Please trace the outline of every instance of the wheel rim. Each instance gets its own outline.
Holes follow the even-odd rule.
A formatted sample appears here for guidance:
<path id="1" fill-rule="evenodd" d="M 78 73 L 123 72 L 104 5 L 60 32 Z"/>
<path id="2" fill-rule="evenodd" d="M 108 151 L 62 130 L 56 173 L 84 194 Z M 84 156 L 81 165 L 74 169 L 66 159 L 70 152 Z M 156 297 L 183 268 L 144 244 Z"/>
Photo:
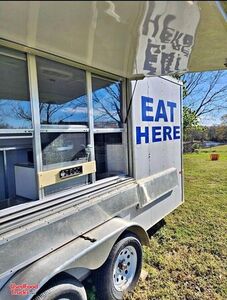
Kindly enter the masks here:
<path id="1" fill-rule="evenodd" d="M 116 261 L 114 265 L 113 274 L 113 283 L 116 290 L 121 292 L 125 290 L 129 287 L 133 280 L 136 272 L 137 266 L 137 254 L 136 249 L 132 246 L 128 246 L 123 249 L 120 252 L 117 257 Z"/>

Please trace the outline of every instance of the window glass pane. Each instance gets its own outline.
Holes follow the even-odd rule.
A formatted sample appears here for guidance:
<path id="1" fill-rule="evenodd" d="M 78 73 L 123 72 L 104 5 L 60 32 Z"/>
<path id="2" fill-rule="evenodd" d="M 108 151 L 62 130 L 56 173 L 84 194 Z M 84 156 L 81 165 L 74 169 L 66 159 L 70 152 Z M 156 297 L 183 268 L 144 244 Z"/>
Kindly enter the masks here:
<path id="1" fill-rule="evenodd" d="M 108 133 L 102 134 L 98 133 L 100 134 L 95 134 L 95 147 L 96 167 L 97 171 L 96 172 L 96 178 L 97 180 L 108 177 L 127 173 L 126 172 L 126 167 L 125 154 L 124 147 L 122 143 L 122 133 Z"/>
<path id="2" fill-rule="evenodd" d="M 44 170 L 59 168 L 66 168 L 76 164 L 80 164 L 89 161 L 89 152 L 86 147 L 87 145 L 87 133 L 42 133 L 41 136 L 42 151 L 43 157 Z M 48 195 L 72 188 L 90 183 L 88 174 L 83 176 L 76 177 L 53 184 L 44 188 L 45 195 Z"/>
<path id="3" fill-rule="evenodd" d="M 6 197 L 6 182 L 5 175 L 4 173 L 6 172 L 0 172 L 0 203 L 1 205 L 1 200 L 4 200 Z M 0 169 L 3 170 L 4 170 L 4 162 L 3 151 L 0 151 Z"/>
<path id="4" fill-rule="evenodd" d="M 41 58 L 37 58 L 38 85 L 39 89 L 40 110 L 41 124 L 82 125 L 87 125 L 88 119 L 86 89 L 86 80 L 85 71 L 69 66 L 49 60 Z"/>
<path id="5" fill-rule="evenodd" d="M 93 102 L 94 114 L 94 124 L 96 128 L 117 128 L 122 127 L 122 110 L 121 108 L 122 104 L 122 100 L 121 83 L 118 81 L 112 81 L 104 79 L 97 77 L 92 77 Z"/>
<path id="6" fill-rule="evenodd" d="M 53 168 L 57 168 L 63 166 L 63 167 L 74 164 L 86 162 L 89 158 L 89 154 L 86 150 L 87 142 L 87 133 L 42 133 L 41 136 L 42 155 L 43 159 L 43 165 L 49 165 L 48 169 Z"/>
<path id="7" fill-rule="evenodd" d="M 9 49 L 0 46 L 0 129 L 24 129 L 32 127 L 32 121 L 30 105 L 30 101 L 28 83 L 28 79 L 26 58 L 25 54 Z"/>
<path id="8" fill-rule="evenodd" d="M 22 136 L 16 135 L 0 135 L 0 209 L 6 208 L 23 203 L 28 201 L 37 199 L 36 195 L 37 195 L 35 175 L 33 161 L 32 139 L 32 135 L 26 135 Z M 26 177 L 29 171 L 29 178 Z M 27 185 L 24 185 L 26 181 Z"/>

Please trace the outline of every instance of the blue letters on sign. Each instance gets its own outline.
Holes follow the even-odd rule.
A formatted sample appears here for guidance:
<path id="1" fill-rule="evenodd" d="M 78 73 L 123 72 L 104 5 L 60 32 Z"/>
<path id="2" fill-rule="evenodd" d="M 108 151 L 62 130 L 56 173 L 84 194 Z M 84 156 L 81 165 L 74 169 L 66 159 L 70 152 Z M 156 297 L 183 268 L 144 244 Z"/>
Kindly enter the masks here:
<path id="1" fill-rule="evenodd" d="M 170 122 L 174 122 L 174 108 L 176 108 L 176 103 L 168 101 L 167 102 L 167 106 L 170 107 Z"/>
<path id="2" fill-rule="evenodd" d="M 158 142 L 162 141 L 161 134 L 161 126 L 153 126 L 152 129 L 152 141 L 154 142 Z"/>
<path id="3" fill-rule="evenodd" d="M 156 113 L 155 120 L 157 122 L 161 119 L 162 119 L 166 122 L 168 122 L 166 111 L 165 105 L 163 100 L 159 100 Z"/>
<path id="4" fill-rule="evenodd" d="M 173 138 L 176 139 L 180 139 L 180 126 L 174 126 L 173 130 L 174 128 Z"/>
<path id="5" fill-rule="evenodd" d="M 175 116 L 177 105 L 174 101 L 167 101 L 165 104 L 165 101 L 160 99 L 157 104 L 157 108 L 155 110 L 154 107 L 153 98 L 142 96 L 141 98 L 141 102 L 142 122 L 169 122 L 173 123 L 175 120 Z M 154 143 L 164 141 L 168 141 L 180 139 L 181 134 L 181 130 L 180 126 L 155 126 L 145 126 L 144 127 L 138 126 L 136 128 L 136 144 L 142 144 L 142 142 L 146 144 L 150 142 Z"/>
<path id="6" fill-rule="evenodd" d="M 153 107 L 149 105 L 146 104 L 153 104 L 153 98 L 149 98 L 149 97 L 142 96 L 141 98 L 142 102 L 141 100 L 142 108 L 142 121 L 153 121 L 153 116 L 147 114 L 147 112 L 153 112 Z"/>
<path id="7" fill-rule="evenodd" d="M 149 143 L 149 127 L 145 127 L 145 132 L 143 132 L 141 131 L 141 127 L 136 127 L 136 142 L 137 144 L 141 144 L 141 139 L 142 137 L 145 138 L 145 143 Z"/>
<path id="8" fill-rule="evenodd" d="M 171 136 L 172 128 L 173 127 L 167 126 L 163 126 L 163 139 L 164 141 L 168 140 L 172 140 L 172 134 Z"/>

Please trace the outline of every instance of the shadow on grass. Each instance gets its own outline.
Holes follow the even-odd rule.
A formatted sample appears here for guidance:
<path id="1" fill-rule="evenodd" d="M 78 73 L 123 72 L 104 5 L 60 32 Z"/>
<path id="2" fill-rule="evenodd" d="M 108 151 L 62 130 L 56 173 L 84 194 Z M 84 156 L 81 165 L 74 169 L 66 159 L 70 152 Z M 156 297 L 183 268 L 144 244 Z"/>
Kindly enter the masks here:
<path id="1" fill-rule="evenodd" d="M 166 223 L 164 219 L 162 219 L 152 227 L 150 229 L 149 228 L 147 232 L 149 237 L 151 237 L 164 226 L 166 225 Z"/>

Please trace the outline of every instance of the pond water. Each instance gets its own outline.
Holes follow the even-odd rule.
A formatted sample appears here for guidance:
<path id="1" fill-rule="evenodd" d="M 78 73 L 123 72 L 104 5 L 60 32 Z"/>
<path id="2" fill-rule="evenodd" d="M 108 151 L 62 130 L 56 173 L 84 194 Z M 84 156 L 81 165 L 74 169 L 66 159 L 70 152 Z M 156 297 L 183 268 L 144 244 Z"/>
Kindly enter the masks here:
<path id="1" fill-rule="evenodd" d="M 202 147 L 207 147 L 205 148 L 210 147 L 215 147 L 216 146 L 224 144 L 223 143 L 212 141 L 204 141 L 204 144 L 203 142 Z"/>

